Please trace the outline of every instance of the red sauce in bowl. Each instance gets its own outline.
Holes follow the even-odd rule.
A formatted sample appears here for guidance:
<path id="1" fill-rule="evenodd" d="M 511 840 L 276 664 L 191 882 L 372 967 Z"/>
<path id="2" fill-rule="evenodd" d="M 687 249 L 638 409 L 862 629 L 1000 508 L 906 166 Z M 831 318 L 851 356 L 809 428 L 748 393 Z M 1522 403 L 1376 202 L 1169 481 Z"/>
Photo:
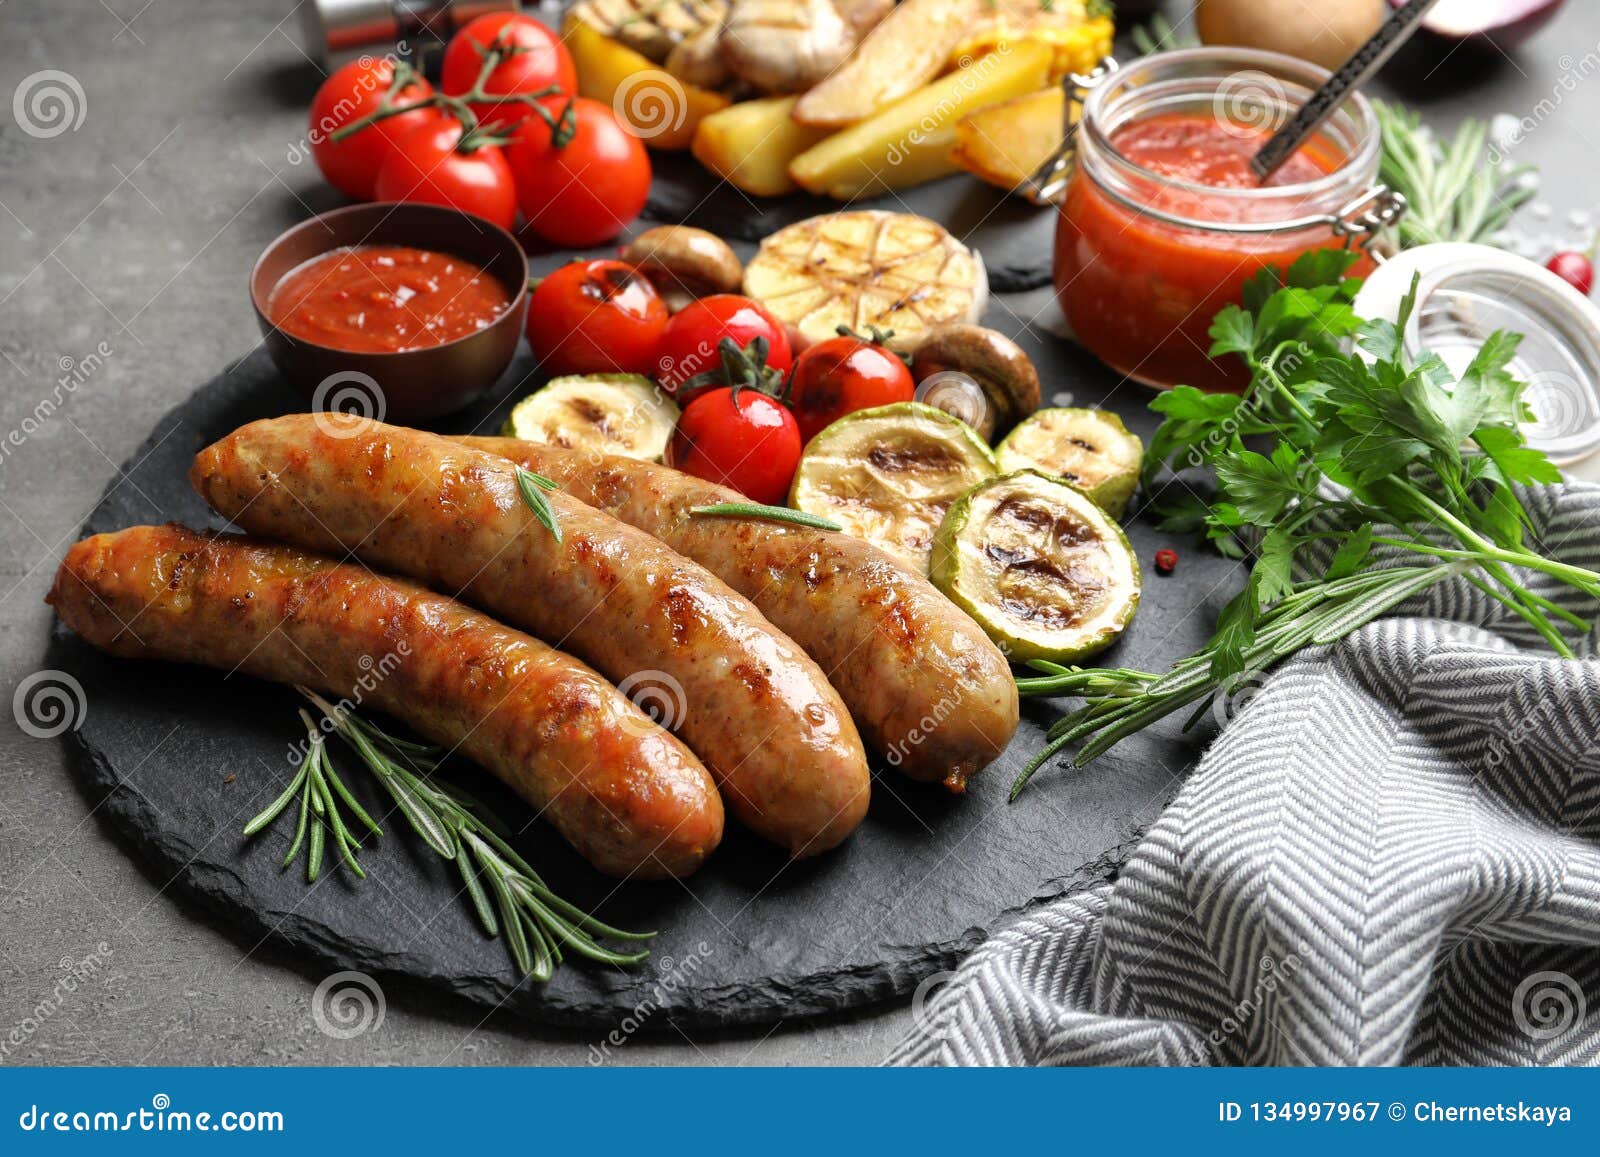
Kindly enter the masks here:
<path id="1" fill-rule="evenodd" d="M 436 346 L 476 333 L 493 323 L 511 304 L 512 296 L 498 279 L 462 258 L 412 247 L 375 245 L 336 249 L 304 263 L 286 274 L 271 291 L 266 310 L 270 323 L 295 338 L 352 352 L 394 352 Z"/>
<path id="2" fill-rule="evenodd" d="M 1241 300 L 1244 283 L 1265 265 L 1285 268 L 1308 250 L 1344 246 L 1328 227 L 1258 234 L 1228 232 L 1229 225 L 1260 224 L 1309 215 L 1317 210 L 1297 203 L 1293 187 L 1320 181 L 1344 162 L 1329 142 L 1314 140 L 1288 160 L 1264 187 L 1248 165 L 1270 132 L 1202 113 L 1161 112 L 1121 125 L 1110 134 L 1111 150 L 1144 172 L 1135 185 L 1142 204 L 1203 224 L 1186 228 L 1120 205 L 1080 167 L 1064 199 L 1056 238 L 1055 277 L 1059 300 L 1078 340 L 1112 368 L 1153 385 L 1188 384 L 1211 390 L 1241 389 L 1247 379 L 1241 359 L 1215 362 L 1208 357 L 1210 323 L 1224 306 Z M 1253 198 L 1240 193 L 1261 188 L 1282 196 Z M 1372 267 L 1365 257 L 1352 273 L 1359 276 Z"/>

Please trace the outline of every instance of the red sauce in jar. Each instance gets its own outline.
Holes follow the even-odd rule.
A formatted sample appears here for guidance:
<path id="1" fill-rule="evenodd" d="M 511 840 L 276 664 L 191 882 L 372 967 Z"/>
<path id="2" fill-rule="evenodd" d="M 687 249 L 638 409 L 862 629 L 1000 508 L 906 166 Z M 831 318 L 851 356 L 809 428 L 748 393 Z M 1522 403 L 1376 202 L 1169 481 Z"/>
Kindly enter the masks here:
<path id="1" fill-rule="evenodd" d="M 280 280 L 269 297 L 266 311 L 273 325 L 296 338 L 353 352 L 392 352 L 440 345 L 470 335 L 490 325 L 509 307 L 512 297 L 498 279 L 462 258 L 418 248 L 372 245 L 332 250 L 297 267 Z"/>
<path id="2" fill-rule="evenodd" d="M 1284 268 L 1310 249 L 1343 247 L 1329 228 L 1258 234 L 1227 233 L 1227 225 L 1268 222 L 1312 214 L 1308 207 L 1293 212 L 1292 187 L 1322 179 L 1342 164 L 1329 143 L 1314 140 L 1289 159 L 1264 187 L 1248 165 L 1270 132 L 1197 113 L 1158 113 L 1120 126 L 1109 135 L 1113 151 L 1147 173 L 1146 204 L 1216 228 L 1179 226 L 1133 211 L 1114 200 L 1080 167 L 1064 199 L 1056 238 L 1055 275 L 1058 297 L 1078 340 L 1115 370 L 1155 385 L 1188 384 L 1211 390 L 1238 390 L 1248 381 L 1241 359 L 1232 356 L 1220 363 L 1208 358 L 1212 319 L 1225 305 L 1240 302 L 1244 283 L 1265 265 Z M 1263 203 L 1227 192 L 1266 187 L 1285 194 Z M 1365 257 L 1352 272 L 1358 277 L 1371 270 Z"/>
<path id="3" fill-rule="evenodd" d="M 1263 185 L 1250 166 L 1250 161 L 1270 137 L 1264 130 L 1221 121 L 1210 115 L 1170 113 L 1157 115 L 1122 126 L 1110 135 L 1113 148 L 1125 159 L 1161 176 L 1219 189 L 1253 189 Z M 1265 184 L 1269 187 L 1306 183 L 1324 176 L 1335 166 L 1302 150 L 1292 155 Z"/>

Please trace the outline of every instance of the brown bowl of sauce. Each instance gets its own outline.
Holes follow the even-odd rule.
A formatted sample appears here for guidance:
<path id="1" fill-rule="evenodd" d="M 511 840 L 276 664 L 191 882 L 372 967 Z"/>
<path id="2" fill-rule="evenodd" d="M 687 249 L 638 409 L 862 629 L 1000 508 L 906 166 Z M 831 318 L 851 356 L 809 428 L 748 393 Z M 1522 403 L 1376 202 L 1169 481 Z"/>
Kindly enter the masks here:
<path id="1" fill-rule="evenodd" d="M 354 408 L 366 416 L 401 422 L 423 421 L 455 411 L 477 399 L 501 377 L 515 356 L 522 329 L 528 274 L 526 257 L 513 235 L 485 220 L 445 207 L 419 204 L 374 203 L 347 207 L 316 216 L 286 231 L 263 252 L 250 276 L 251 298 L 268 350 L 279 369 L 321 409 Z"/>

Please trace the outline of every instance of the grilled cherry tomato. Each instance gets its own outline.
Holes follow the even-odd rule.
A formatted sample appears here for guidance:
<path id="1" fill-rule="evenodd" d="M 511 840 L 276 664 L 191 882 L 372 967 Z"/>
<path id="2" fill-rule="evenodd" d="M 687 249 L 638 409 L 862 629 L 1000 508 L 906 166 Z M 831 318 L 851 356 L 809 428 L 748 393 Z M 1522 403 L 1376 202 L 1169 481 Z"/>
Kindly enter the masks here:
<path id="1" fill-rule="evenodd" d="M 699 298 L 671 317 L 662 336 L 656 372 L 658 384 L 672 394 L 694 376 L 722 366 L 718 345 L 724 339 L 730 339 L 737 348 L 746 349 L 756 337 L 765 338 L 769 346 L 765 365 L 780 374 L 787 374 L 793 363 L 793 354 L 785 329 L 765 308 L 748 298 L 730 293 Z"/>
<path id="2" fill-rule="evenodd" d="M 802 438 L 807 441 L 840 417 L 862 409 L 914 400 L 915 382 L 904 361 L 881 344 L 845 334 L 808 347 L 795 361 L 789 395 Z"/>
<path id="3" fill-rule="evenodd" d="M 666 306 L 652 284 L 629 264 L 614 260 L 586 260 L 566 264 L 542 279 L 530 297 L 527 327 L 528 340 L 544 371 L 551 374 L 578 374 L 617 371 L 650 375 L 655 368 L 656 352 L 669 316 Z"/>
<path id="4" fill-rule="evenodd" d="M 392 60 L 365 58 L 343 65 L 323 82 L 310 105 L 308 138 L 313 159 L 327 182 L 348 196 L 362 200 L 373 200 L 378 170 L 394 148 L 395 141 L 409 131 L 441 121 L 442 115 L 437 108 L 426 107 L 381 120 L 339 141 L 332 140 L 332 134 L 377 110 L 393 80 Z M 433 95 L 434 89 L 426 80 L 418 77 L 397 94 L 397 102 L 410 103 Z"/>
<path id="5" fill-rule="evenodd" d="M 516 223 L 516 196 L 512 175 L 500 148 L 488 144 L 464 153 L 458 150 L 464 127 L 453 118 L 446 117 L 433 124 L 419 127 L 398 138 L 393 152 L 379 169 L 375 192 L 378 199 L 443 205 L 482 217 L 509 230 Z"/>
<path id="6" fill-rule="evenodd" d="M 623 127 L 608 104 L 579 97 L 572 100 L 569 114 L 566 101 L 547 103 L 559 123 L 555 135 L 544 119 L 533 115 L 520 123 L 507 149 L 521 207 L 532 229 L 547 241 L 570 249 L 599 245 L 614 237 L 643 210 L 651 182 L 651 165 L 643 143 Z"/>
<path id="7" fill-rule="evenodd" d="M 568 50 L 556 34 L 532 17 L 514 13 L 491 13 L 474 18 L 451 39 L 442 60 L 441 90 L 455 96 L 471 91 L 481 72 L 486 52 L 493 46 L 509 51 L 486 79 L 483 90 L 488 95 L 529 94 L 553 86 L 570 95 L 577 90 L 576 68 Z M 522 101 L 497 105 L 477 103 L 471 107 L 484 125 L 511 125 L 529 115 L 529 109 Z"/>
<path id="8" fill-rule="evenodd" d="M 732 487 L 754 502 L 771 505 L 784 503 L 800 458 L 802 445 L 796 421 L 788 409 L 772 398 L 753 390 L 719 387 L 700 394 L 683 410 L 667 452 L 668 464 L 691 475 Z"/>

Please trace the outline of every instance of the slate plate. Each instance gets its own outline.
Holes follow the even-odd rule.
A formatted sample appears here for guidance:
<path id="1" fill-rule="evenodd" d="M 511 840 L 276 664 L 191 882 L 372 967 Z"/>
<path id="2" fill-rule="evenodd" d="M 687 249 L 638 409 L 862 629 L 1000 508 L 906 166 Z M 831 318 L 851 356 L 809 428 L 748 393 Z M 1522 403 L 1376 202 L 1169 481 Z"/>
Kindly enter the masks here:
<path id="1" fill-rule="evenodd" d="M 391 820 L 386 838 L 363 856 L 371 878 L 357 885 L 335 872 L 309 888 L 298 870 L 279 870 L 290 832 L 282 825 L 249 842 L 239 830 L 289 780 L 291 744 L 301 737 L 291 691 L 202 669 L 112 660 L 58 627 L 46 662 L 83 683 L 88 709 L 76 742 L 82 779 L 138 855 L 217 915 L 247 949 L 270 935 L 326 966 L 413 978 L 486 1006 L 503 1005 L 540 1022 L 608 1031 L 644 1004 L 684 1027 L 732 1026 L 828 1014 L 909 993 L 927 975 L 952 966 L 1004 915 L 1039 900 L 1108 879 L 1171 796 L 1207 733 L 1180 737 L 1176 720 L 1133 738 L 1085 770 L 1044 772 L 1016 805 L 1005 804 L 1007 788 L 1062 705 L 1030 703 L 1016 741 L 961 800 L 881 771 L 869 819 L 846 846 L 821 859 L 793 865 L 733 827 L 712 862 L 690 881 L 614 885 L 577 860 L 522 804 L 468 765 L 459 774 L 521 832 L 518 845 L 558 892 L 624 926 L 660 930 L 650 962 L 634 971 L 570 964 L 543 988 L 517 982 L 502 945 L 481 936 L 449 870 Z M 245 421 L 305 408 L 259 350 L 204 386 L 160 422 L 86 521 L 85 534 L 174 519 L 197 525 L 220 525 L 188 487 L 186 472 L 194 452 Z M 1220 605 L 1238 588 L 1239 571 L 1226 561 L 1136 521 L 1128 529 L 1141 561 L 1168 544 L 1183 548 L 1179 573 L 1162 579 L 1149 568 L 1138 620 L 1107 662 L 1160 666 L 1201 644 Z M 1146 437 L 1154 427 L 1142 388 L 1116 385 L 1092 359 L 1034 323 L 1039 303 L 1010 298 L 991 310 L 989 322 L 1017 336 L 1035 357 L 1052 404 L 1107 404 Z M 495 431 L 509 406 L 537 380 L 527 360 L 515 364 L 490 399 L 446 424 L 451 430 Z"/>

